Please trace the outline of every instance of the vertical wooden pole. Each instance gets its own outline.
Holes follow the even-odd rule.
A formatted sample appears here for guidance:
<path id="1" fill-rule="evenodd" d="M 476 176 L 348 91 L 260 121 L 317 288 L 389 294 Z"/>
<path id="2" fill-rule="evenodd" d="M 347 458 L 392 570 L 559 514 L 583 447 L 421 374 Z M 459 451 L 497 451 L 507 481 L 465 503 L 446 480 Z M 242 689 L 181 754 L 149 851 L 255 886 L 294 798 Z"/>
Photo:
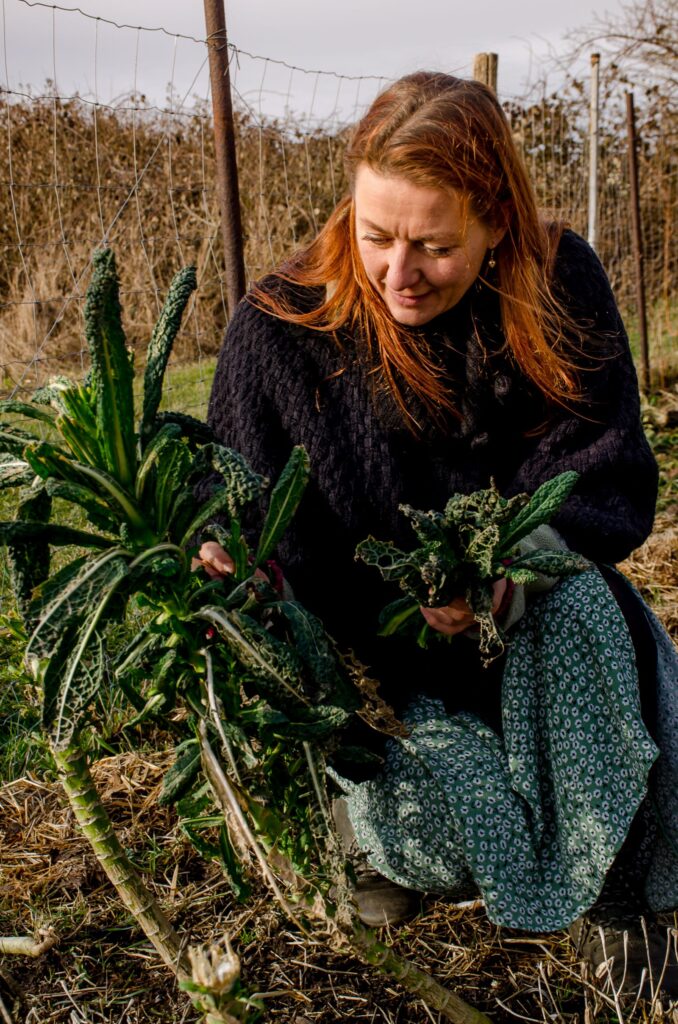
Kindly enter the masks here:
<path id="1" fill-rule="evenodd" d="M 641 387 L 645 392 L 650 390 L 650 371 L 645 294 L 644 264 L 638 181 L 635 118 L 633 93 L 626 92 L 626 103 L 628 143 L 628 159 L 630 194 L 630 206 L 634 257 L 636 269 L 636 286 L 640 348 Z"/>
<path id="2" fill-rule="evenodd" d="M 209 58 L 217 170 L 217 187 L 224 245 L 226 294 L 229 316 L 233 314 L 235 307 L 244 294 L 246 288 L 234 129 L 224 5 L 224 0 L 204 0 L 205 19 Z"/>
<path id="3" fill-rule="evenodd" d="M 588 241 L 592 248 L 596 249 L 597 245 L 598 221 L 598 163 L 599 141 L 599 77 L 600 55 L 596 53 L 591 55 L 591 83 L 589 137 L 589 185 L 588 208 Z"/>
<path id="4" fill-rule="evenodd" d="M 496 94 L 497 90 L 498 60 L 498 55 L 495 53 L 478 53 L 474 57 L 472 74 L 474 79 L 488 85 Z"/>

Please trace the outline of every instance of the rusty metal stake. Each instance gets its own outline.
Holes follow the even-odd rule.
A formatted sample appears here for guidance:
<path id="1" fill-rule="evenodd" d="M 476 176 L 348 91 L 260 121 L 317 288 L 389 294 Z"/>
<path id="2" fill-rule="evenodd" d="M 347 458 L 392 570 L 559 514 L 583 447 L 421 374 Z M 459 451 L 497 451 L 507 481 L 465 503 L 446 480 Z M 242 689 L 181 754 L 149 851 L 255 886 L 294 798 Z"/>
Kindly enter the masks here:
<path id="1" fill-rule="evenodd" d="M 246 287 L 234 128 L 230 81 L 225 13 L 223 0 L 204 0 L 204 5 L 210 72 L 216 155 L 218 196 L 221 218 L 224 249 L 226 294 L 229 316 L 233 314 L 237 304 L 244 294 Z"/>

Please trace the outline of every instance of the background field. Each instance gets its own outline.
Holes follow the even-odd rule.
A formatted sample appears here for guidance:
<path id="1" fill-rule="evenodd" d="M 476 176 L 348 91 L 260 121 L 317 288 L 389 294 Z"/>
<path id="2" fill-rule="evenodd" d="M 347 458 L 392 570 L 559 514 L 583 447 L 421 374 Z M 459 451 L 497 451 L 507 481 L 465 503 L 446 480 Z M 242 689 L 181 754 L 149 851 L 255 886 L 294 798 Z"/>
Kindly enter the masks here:
<path id="1" fill-rule="evenodd" d="M 172 96 L 161 110 L 133 90 L 109 104 L 60 94 L 53 81 L 40 90 L 9 88 L 0 95 L 3 135 L 0 154 L 0 395 L 25 395 L 55 372 L 80 377 L 87 368 L 80 320 L 93 250 L 105 240 L 115 249 L 122 275 L 122 297 L 128 341 L 141 358 L 168 282 L 179 265 L 196 264 L 199 284 L 176 349 L 164 405 L 204 416 L 215 359 L 227 320 L 223 253 L 217 208 L 211 112 L 206 102 Z M 0 559 L 0 936 L 54 928 L 59 942 L 38 960 L 0 958 L 0 1019 L 5 1024 L 132 1024 L 193 1022 L 196 1016 L 118 903 L 68 812 L 40 733 L 40 696 L 21 667 L 20 648 L 7 623 L 12 609 L 6 561 Z M 121 728 L 130 711 L 109 693 L 96 709 L 97 729 L 91 740 L 96 779 L 124 844 L 175 921 L 197 938 L 214 939 L 215 922 L 228 929 L 243 960 L 243 976 L 250 989 L 269 992 L 267 1019 L 303 1024 L 350 1020 L 368 1024 L 425 1024 L 438 1016 L 360 963 L 292 931 L 262 890 L 244 906 L 236 902 L 217 865 L 199 859 L 177 827 L 172 812 L 157 808 L 158 789 L 173 743 L 160 729 L 147 733 L 142 750 L 133 749 Z M 598 248 L 625 317 L 635 352 L 638 348 L 636 285 L 631 237 L 624 93 L 635 92 L 638 119 L 640 187 L 653 386 L 645 405 L 645 425 L 661 468 L 661 493 L 654 535 L 623 567 L 678 641 L 678 411 L 676 329 L 678 170 L 675 64 L 666 63 L 671 87 L 630 58 L 618 40 L 615 59 L 603 61 Z M 439 901 L 427 903 L 423 916 L 389 936 L 398 949 L 496 1020 L 578 1024 L 678 1020 L 656 1005 L 618 1006 L 582 976 L 565 935 L 533 936 L 493 928 L 480 907 L 457 908 Z M 346 124 L 313 122 L 308 110 L 282 120 L 263 119 L 250 105 L 237 101 L 236 126 L 247 276 L 254 280 L 314 234 L 346 187 L 342 164 Z M 501 97 L 545 210 L 587 235 L 588 82 L 567 74 L 557 93 L 536 84 L 521 97 Z M 641 6 L 649 37 L 661 41 L 662 3 Z M 0 491 L 0 520 L 14 515 L 7 492 Z M 663 36 L 671 47 L 676 37 L 674 16 Z"/>

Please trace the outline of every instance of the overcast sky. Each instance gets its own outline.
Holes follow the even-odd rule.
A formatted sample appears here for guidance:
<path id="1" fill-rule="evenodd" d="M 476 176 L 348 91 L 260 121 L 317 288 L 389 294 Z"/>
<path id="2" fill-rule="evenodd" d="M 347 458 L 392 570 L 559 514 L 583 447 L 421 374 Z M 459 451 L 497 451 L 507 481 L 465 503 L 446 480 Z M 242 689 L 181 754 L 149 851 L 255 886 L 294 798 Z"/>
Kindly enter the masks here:
<path id="1" fill-rule="evenodd" d="M 549 47 L 563 52 L 565 32 L 589 24 L 593 13 L 619 11 L 619 0 L 394 0 L 231 0 L 226 5 L 229 42 L 258 59 L 241 54 L 232 71 L 235 92 L 256 111 L 278 116 L 287 110 L 323 119 L 336 113 L 346 121 L 376 92 L 379 82 L 292 71 L 275 60 L 313 71 L 334 72 L 342 76 L 376 76 L 388 80 L 418 68 L 436 68 L 469 75 L 474 52 L 493 51 L 499 54 L 499 95 L 519 95 L 543 72 Z M 203 0 L 79 0 L 80 14 L 66 1 L 59 7 L 29 0 L 3 0 L 1 83 L 12 91 L 29 85 L 34 94 L 41 92 L 46 80 L 55 78 L 61 95 L 79 94 L 108 104 L 136 88 L 153 102 L 164 106 L 169 82 L 180 100 L 209 95 L 204 45 L 162 33 L 115 28 L 99 18 L 204 39 Z M 552 72 L 548 83 L 555 88 L 558 76 Z"/>

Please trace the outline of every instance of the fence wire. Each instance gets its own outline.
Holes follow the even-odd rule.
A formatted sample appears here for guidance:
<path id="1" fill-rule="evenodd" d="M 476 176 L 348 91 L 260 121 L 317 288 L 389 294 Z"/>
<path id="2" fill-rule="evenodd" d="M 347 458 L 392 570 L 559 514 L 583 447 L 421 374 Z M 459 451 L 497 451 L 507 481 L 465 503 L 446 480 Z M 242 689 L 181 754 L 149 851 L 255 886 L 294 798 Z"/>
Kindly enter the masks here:
<path id="1" fill-rule="evenodd" d="M 175 270 L 189 262 L 197 266 L 199 287 L 176 348 L 168 403 L 200 413 L 204 410 L 213 364 L 225 328 L 224 259 L 219 228 L 206 41 L 202 38 L 94 19 L 78 9 L 22 0 L 43 27 L 45 80 L 37 93 L 13 79 L 8 34 L 3 30 L 4 87 L 0 96 L 0 298 L 0 393 L 28 393 L 55 373 L 80 376 L 87 366 L 82 334 L 82 305 L 95 247 L 111 244 L 121 271 L 121 297 L 128 340 L 141 359 L 163 296 Z M 253 281 L 314 235 L 346 188 L 342 158 L 349 126 L 387 80 L 306 69 L 230 47 L 247 277 Z M 554 96 L 533 91 L 503 101 L 543 208 L 585 234 L 587 221 L 588 85 L 575 82 Z M 653 367 L 660 380 L 672 361 L 669 344 L 675 325 L 676 256 L 670 242 L 675 235 L 678 186 L 675 115 L 658 101 L 639 107 L 640 168 Z M 604 89 L 600 162 L 599 251 L 632 329 L 635 307 L 623 99 L 610 82 Z M 66 58 L 63 40 L 74 19 L 89 19 L 91 49 L 81 56 L 93 89 L 82 95 L 59 91 L 59 72 Z M 148 62 L 166 78 L 166 101 L 162 106 L 142 93 Z M 103 95 L 102 80 L 118 83 L 122 74 L 127 87 L 115 95 Z M 116 54 L 116 79 L 107 61 Z M 155 48 L 163 42 L 164 65 Z M 6 6 L 19 0 L 3 0 L 3 29 Z"/>

